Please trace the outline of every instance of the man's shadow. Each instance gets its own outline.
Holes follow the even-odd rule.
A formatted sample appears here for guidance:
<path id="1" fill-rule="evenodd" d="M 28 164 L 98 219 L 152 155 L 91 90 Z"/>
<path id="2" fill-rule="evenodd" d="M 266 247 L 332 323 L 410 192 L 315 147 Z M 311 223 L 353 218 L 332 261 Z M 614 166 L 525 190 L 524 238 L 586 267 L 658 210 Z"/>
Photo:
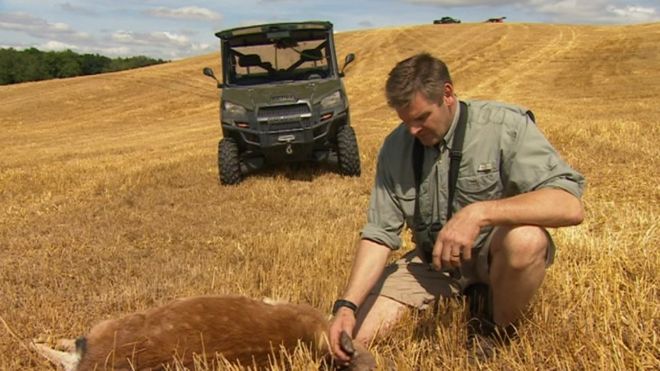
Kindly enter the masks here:
<path id="1" fill-rule="evenodd" d="M 438 328 L 442 331 L 449 331 L 464 322 L 468 312 L 468 304 L 464 295 L 457 295 L 453 297 L 443 297 L 434 301 L 432 307 L 425 310 L 416 310 L 413 314 L 416 319 L 412 337 L 417 341 L 426 340 L 434 343 L 438 340 Z"/>

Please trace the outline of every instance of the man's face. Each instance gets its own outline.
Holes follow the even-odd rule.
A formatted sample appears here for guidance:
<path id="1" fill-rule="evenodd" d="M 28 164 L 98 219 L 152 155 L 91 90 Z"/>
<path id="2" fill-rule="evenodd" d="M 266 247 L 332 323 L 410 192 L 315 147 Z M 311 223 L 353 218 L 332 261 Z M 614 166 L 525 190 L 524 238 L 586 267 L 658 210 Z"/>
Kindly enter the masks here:
<path id="1" fill-rule="evenodd" d="M 452 92 L 448 95 L 442 96 L 443 103 L 429 101 L 423 93 L 416 92 L 409 105 L 395 110 L 397 114 L 407 127 L 412 135 L 419 139 L 424 146 L 433 146 L 437 144 L 442 140 L 449 129 L 453 120 L 455 111 L 455 100 Z"/>

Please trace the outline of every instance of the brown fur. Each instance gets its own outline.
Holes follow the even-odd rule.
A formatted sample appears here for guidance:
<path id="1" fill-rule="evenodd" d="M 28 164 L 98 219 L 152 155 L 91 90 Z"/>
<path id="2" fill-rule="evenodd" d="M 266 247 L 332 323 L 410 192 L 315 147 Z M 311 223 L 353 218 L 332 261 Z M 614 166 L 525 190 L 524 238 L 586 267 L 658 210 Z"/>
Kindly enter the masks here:
<path id="1" fill-rule="evenodd" d="M 181 299 L 148 310 L 101 322 L 92 328 L 86 337 L 86 349 L 77 349 L 83 354 L 76 370 L 82 371 L 107 368 L 120 369 L 156 369 L 173 364 L 176 360 L 188 368 L 193 366 L 193 354 L 214 357 L 218 352 L 231 362 L 239 361 L 242 365 L 253 365 L 268 366 L 269 356 L 279 353 L 280 345 L 291 351 L 301 342 L 307 344 L 312 350 L 324 354 L 328 353 L 326 338 L 328 323 L 321 313 L 308 305 L 300 304 L 272 304 L 239 296 L 202 296 Z M 367 363 L 372 366 L 358 366 L 353 369 L 365 370 L 374 367 L 373 357 L 361 348 L 358 356 L 368 358 Z"/>

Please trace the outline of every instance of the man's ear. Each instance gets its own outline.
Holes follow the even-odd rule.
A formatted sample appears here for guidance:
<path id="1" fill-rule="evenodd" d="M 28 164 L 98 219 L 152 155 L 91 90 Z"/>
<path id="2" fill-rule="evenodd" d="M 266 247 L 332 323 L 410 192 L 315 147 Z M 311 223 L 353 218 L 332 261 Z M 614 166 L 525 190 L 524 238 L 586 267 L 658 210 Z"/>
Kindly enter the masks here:
<path id="1" fill-rule="evenodd" d="M 444 103 L 450 106 L 454 104 L 456 99 L 454 92 L 453 84 L 449 82 L 445 82 L 444 84 L 443 99 Z"/>

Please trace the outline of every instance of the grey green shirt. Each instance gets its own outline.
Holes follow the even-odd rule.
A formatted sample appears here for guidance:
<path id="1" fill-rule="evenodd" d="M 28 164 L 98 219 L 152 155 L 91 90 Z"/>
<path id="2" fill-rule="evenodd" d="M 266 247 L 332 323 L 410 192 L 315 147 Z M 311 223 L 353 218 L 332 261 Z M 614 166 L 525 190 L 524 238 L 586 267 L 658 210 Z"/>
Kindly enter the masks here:
<path id="1" fill-rule="evenodd" d="M 580 198 L 584 188 L 584 178 L 561 159 L 556 151 L 528 117 L 525 109 L 515 106 L 485 101 L 466 101 L 468 108 L 468 118 L 461 162 L 453 206 L 455 212 L 473 202 L 504 198 L 543 188 L 560 188 Z M 375 182 L 371 195 L 366 224 L 362 231 L 362 238 L 374 241 L 397 250 L 401 245 L 400 234 L 405 224 L 412 228 L 416 193 L 412 159 L 414 138 L 403 123 L 387 136 L 379 154 Z M 430 224 L 434 222 L 446 223 L 448 189 L 449 151 L 459 114 L 458 109 L 448 132 L 437 147 L 424 147 L 424 162 L 420 187 L 420 213 L 425 223 Z M 491 228 L 484 228 L 475 242 L 476 247 L 485 237 Z"/>

